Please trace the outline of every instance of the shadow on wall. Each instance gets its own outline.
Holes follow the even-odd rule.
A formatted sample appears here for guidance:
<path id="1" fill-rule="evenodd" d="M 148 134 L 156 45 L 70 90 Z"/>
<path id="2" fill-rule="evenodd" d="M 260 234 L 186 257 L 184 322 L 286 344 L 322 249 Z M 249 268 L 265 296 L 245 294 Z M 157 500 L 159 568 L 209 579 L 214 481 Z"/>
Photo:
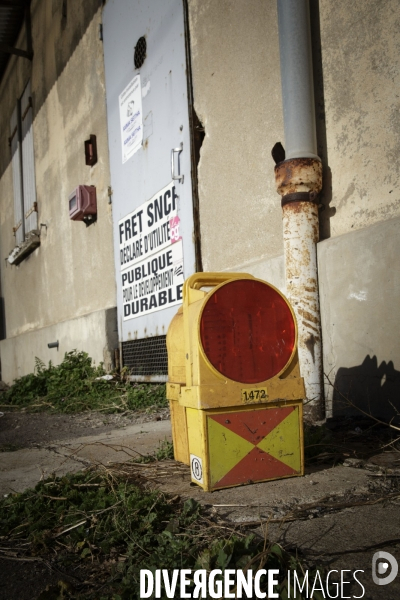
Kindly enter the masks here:
<path id="1" fill-rule="evenodd" d="M 358 366 L 347 368 L 339 368 L 335 378 L 332 403 L 332 417 L 360 414 L 358 408 L 373 416 L 388 422 L 393 419 L 393 423 L 400 424 L 400 371 L 395 370 L 393 362 L 382 362 L 378 367 L 378 361 L 376 355 L 371 358 L 368 354 L 362 364 Z"/>
<path id="2" fill-rule="evenodd" d="M 310 0 L 310 19 L 312 51 L 315 104 L 317 143 L 317 151 L 323 166 L 323 188 L 321 192 L 319 200 L 320 204 L 319 219 L 319 231 L 320 241 L 331 237 L 331 232 L 330 219 L 333 218 L 336 212 L 336 208 L 330 206 L 332 199 L 332 173 L 329 164 L 326 124 L 326 113 L 324 91 L 324 80 L 320 23 L 320 11 L 319 0 Z"/>

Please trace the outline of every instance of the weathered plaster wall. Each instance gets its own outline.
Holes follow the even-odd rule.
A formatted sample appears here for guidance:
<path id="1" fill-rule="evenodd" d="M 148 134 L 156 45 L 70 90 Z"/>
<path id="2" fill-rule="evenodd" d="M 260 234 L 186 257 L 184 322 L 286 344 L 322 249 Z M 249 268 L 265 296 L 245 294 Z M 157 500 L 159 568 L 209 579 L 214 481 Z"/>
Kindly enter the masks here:
<path id="1" fill-rule="evenodd" d="M 198 171 L 203 264 L 205 270 L 232 270 L 264 259 L 268 273 L 269 258 L 283 254 L 281 211 L 275 188 L 271 147 L 278 141 L 284 142 L 283 133 L 276 0 L 189 0 L 192 65 L 195 109 L 205 128 L 205 134 Z M 325 165 L 325 185 L 322 199 L 327 208 L 321 215 L 323 238 L 338 235 L 400 215 L 399 165 L 400 139 L 399 97 L 400 45 L 400 17 L 398 0 L 360 0 L 338 3 L 334 0 L 310 0 L 313 27 L 319 144 L 319 150 Z"/>
<path id="2" fill-rule="evenodd" d="M 32 63 L 21 58 L 12 58 L 0 87 L 1 117 L 1 156 L 0 173 L 2 294 L 5 300 L 6 332 L 8 339 L 48 327 L 115 306 L 115 282 L 112 239 L 111 206 L 108 202 L 109 169 L 103 62 L 103 48 L 98 33 L 101 20 L 101 3 L 97 0 L 82 3 L 77 0 L 68 3 L 66 19 L 62 14 L 62 1 L 37 0 L 32 3 L 32 29 L 34 56 Z M 34 120 L 33 124 L 38 220 L 48 226 L 41 228 L 41 245 L 18 266 L 5 265 L 4 260 L 15 245 L 13 234 L 13 198 L 11 158 L 7 142 L 11 113 L 30 76 L 31 80 Z M 78 184 L 96 185 L 99 220 L 87 229 L 83 222 L 74 222 L 69 219 L 68 196 Z M 98 163 L 94 167 L 85 166 L 84 141 L 91 133 L 97 136 Z M 75 339 L 70 338 L 72 349 L 86 350 L 83 344 L 87 336 L 85 331 L 75 327 Z M 20 364 L 9 369 L 20 374 L 31 370 L 20 356 L 15 355 L 13 360 Z M 29 337 L 31 356 L 44 357 L 42 346 L 35 347 L 37 336 Z M 5 356 L 7 344 L 2 343 L 3 379 L 11 378 L 4 369 L 10 362 Z M 97 353 L 97 360 L 102 360 L 104 343 Z M 23 33 L 18 43 L 21 48 L 25 43 Z"/>
<path id="3" fill-rule="evenodd" d="M 233 272 L 241 272 L 248 273 L 257 278 L 267 281 L 271 284 L 276 287 L 284 294 L 286 294 L 285 267 L 283 254 L 270 258 L 266 258 L 258 260 L 252 260 L 246 263 L 243 263 L 237 267 L 229 269 L 222 269 L 222 271 Z"/>
<path id="4" fill-rule="evenodd" d="M 313 41 L 318 144 L 324 167 L 323 211 L 320 216 L 322 238 L 329 238 L 319 244 L 319 263 L 325 369 L 340 392 L 327 388 L 329 414 L 338 414 L 340 393 L 353 393 L 353 399 L 383 416 L 391 415 L 389 400 L 398 399 L 400 359 L 398 339 L 398 318 L 399 276 L 397 265 L 399 252 L 398 233 L 400 210 L 399 163 L 400 145 L 400 36 L 399 0 L 356 0 L 350 3 L 331 0 L 310 0 Z M 198 170 L 203 270 L 246 271 L 270 281 L 280 289 L 285 291 L 282 233 L 282 213 L 274 182 L 274 165 L 269 152 L 277 141 L 284 143 L 282 115 L 276 0 L 188 0 L 190 24 L 193 83 L 195 109 L 206 130 Z"/>
<path id="5" fill-rule="evenodd" d="M 111 370 L 114 360 L 113 351 L 118 345 L 117 321 L 116 308 L 96 311 L 80 317 L 31 331 L 25 334 L 9 338 L 0 342 L 3 376 L 3 380 L 10 385 L 15 379 L 27 373 L 33 372 L 35 365 L 35 356 L 39 357 L 47 365 L 50 360 L 55 364 L 59 364 L 64 357 L 65 353 L 74 349 L 83 350 L 89 354 L 96 365 L 103 361 L 105 369 Z M 59 341 L 59 348 L 48 349 L 47 343 Z"/>
<path id="6" fill-rule="evenodd" d="M 330 235 L 334 236 L 370 225 L 400 215 L 399 157 L 400 145 L 400 13 L 398 0 L 355 0 L 351 2 L 338 2 L 334 0 L 319 0 L 320 14 L 322 67 L 323 71 L 323 89 L 326 118 L 326 138 L 327 162 L 331 172 L 332 190 L 328 181 L 324 193 L 325 199 L 336 212 L 330 219 Z"/>
<path id="7" fill-rule="evenodd" d="M 30 332 L 39 332 L 70 320 L 96 314 L 116 304 L 112 244 L 111 210 L 107 195 L 109 177 L 102 49 L 97 30 L 101 19 L 100 0 L 68 1 L 68 18 L 61 17 L 62 0 L 32 0 L 32 12 L 35 58 L 32 65 L 23 59 L 13 57 L 0 87 L 0 169 L 1 287 L 5 302 L 8 339 Z M 400 17 L 398 0 L 357 0 L 339 3 L 334 0 L 311 0 L 312 11 L 319 11 L 321 63 L 317 91 L 319 143 L 325 166 L 324 203 L 330 206 L 322 213 L 324 235 L 332 238 L 320 243 L 319 261 L 326 369 L 347 369 L 362 365 L 368 354 L 398 370 L 398 354 L 389 352 L 394 326 L 379 328 L 372 309 L 373 303 L 342 298 L 334 284 L 337 278 L 343 291 L 353 284 L 395 302 L 394 270 L 387 271 L 397 259 L 392 242 L 386 244 L 386 233 L 377 234 L 375 228 L 396 228 L 400 211 L 399 173 L 400 129 L 399 109 Z M 206 130 L 198 169 L 203 270 L 247 271 L 284 289 L 281 201 L 275 190 L 271 147 L 283 138 L 276 0 L 188 0 L 195 109 Z M 12 176 L 7 144 L 10 114 L 30 75 L 32 83 L 39 223 L 44 223 L 40 247 L 18 267 L 5 267 L 4 259 L 14 246 Z M 69 221 L 67 197 L 78 183 L 96 184 L 98 199 L 98 223 L 86 229 L 84 224 Z M 83 142 L 91 132 L 97 134 L 99 162 L 93 169 L 84 165 Z M 368 269 L 357 243 L 368 252 Z M 30 346 L 32 355 L 42 356 L 39 346 Z M 368 345 L 372 330 L 377 340 L 375 346 Z M 78 334 L 73 347 L 88 336 Z M 386 318 L 382 305 L 378 305 L 382 321 Z M 360 306 L 363 317 L 359 323 L 357 315 Z M 17 44 L 24 48 L 23 35 Z"/>
<path id="8" fill-rule="evenodd" d="M 276 1 L 254 0 L 188 0 L 189 8 L 194 98 L 195 109 L 205 129 L 205 134 L 198 171 L 203 270 L 239 270 L 249 263 L 283 254 L 280 199 L 275 190 L 271 150 L 276 141 L 283 141 L 283 121 L 282 117 Z"/>
<path id="9" fill-rule="evenodd" d="M 323 340 L 324 365 L 328 414 L 336 416 L 345 412 L 356 412 L 344 398 L 348 399 L 364 410 L 389 420 L 395 413 L 393 405 L 400 411 L 400 331 L 399 320 L 400 268 L 398 258 L 400 254 L 400 218 L 396 217 L 357 231 L 323 241 L 318 246 L 319 279 Z"/>

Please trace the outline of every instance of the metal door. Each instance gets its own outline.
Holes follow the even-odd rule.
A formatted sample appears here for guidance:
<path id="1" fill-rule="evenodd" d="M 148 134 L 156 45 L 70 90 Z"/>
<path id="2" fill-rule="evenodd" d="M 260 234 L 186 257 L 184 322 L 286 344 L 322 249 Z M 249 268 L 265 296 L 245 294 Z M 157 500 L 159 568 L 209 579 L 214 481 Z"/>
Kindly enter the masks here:
<path id="1" fill-rule="evenodd" d="M 119 338 L 122 343 L 123 363 L 131 368 L 135 379 L 166 380 L 166 361 L 165 336 L 170 322 L 181 302 L 183 280 L 196 271 L 192 193 L 189 112 L 183 0 L 108 0 L 103 10 L 103 34 L 113 214 L 113 230 L 116 276 Z"/>

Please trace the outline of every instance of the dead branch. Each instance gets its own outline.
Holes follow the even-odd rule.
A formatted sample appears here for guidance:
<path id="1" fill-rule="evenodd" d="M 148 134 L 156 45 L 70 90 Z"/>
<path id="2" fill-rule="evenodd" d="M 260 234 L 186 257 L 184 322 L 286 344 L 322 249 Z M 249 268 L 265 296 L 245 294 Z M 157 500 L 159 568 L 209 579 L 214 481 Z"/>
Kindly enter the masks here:
<path id="1" fill-rule="evenodd" d="M 77 523 L 70 527 L 55 535 L 54 538 L 60 537 L 62 535 L 82 525 L 86 523 L 87 519 L 85 517 L 85 519 Z"/>
<path id="2" fill-rule="evenodd" d="M 275 518 L 271 519 L 271 516 L 262 523 L 281 523 L 294 521 L 308 518 L 308 511 L 315 508 L 321 508 L 337 510 L 359 506 L 374 505 L 391 499 L 400 498 L 400 491 L 374 500 L 357 501 L 336 503 L 332 502 L 326 502 L 322 501 L 304 505 L 298 507 L 291 513 L 281 518 Z M 256 526 L 261 523 L 258 521 L 246 521 L 245 526 Z"/>

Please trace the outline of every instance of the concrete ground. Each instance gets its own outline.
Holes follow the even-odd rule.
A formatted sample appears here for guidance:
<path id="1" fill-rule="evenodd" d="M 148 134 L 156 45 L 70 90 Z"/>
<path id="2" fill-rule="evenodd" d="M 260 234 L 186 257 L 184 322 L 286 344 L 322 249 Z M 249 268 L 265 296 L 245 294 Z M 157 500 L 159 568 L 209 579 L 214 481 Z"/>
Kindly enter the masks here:
<path id="1" fill-rule="evenodd" d="M 375 552 L 384 550 L 400 561 L 400 477 L 396 476 L 397 470 L 358 468 L 343 465 L 332 467 L 325 466 L 307 467 L 305 477 L 286 479 L 205 493 L 190 482 L 189 467 L 183 467 L 172 477 L 161 476 L 155 479 L 155 485 L 166 492 L 194 498 L 201 503 L 209 506 L 224 520 L 233 523 L 250 523 L 258 532 L 266 527 L 269 538 L 289 548 L 295 548 L 307 563 L 342 572 L 343 586 L 335 597 L 395 600 L 400 599 L 400 574 L 390 585 L 376 585 L 372 580 L 372 559 Z M 95 427 L 77 427 L 79 435 L 71 434 L 58 441 L 56 430 L 40 443 L 29 442 L 28 447 L 0 452 L 0 494 L 25 490 L 53 473 L 59 475 L 77 471 L 90 465 L 125 462 L 135 455 L 153 453 L 164 439 L 171 440 L 171 428 L 169 420 L 157 420 L 139 423 L 111 423 L 98 433 Z M 0 447 L 5 438 L 10 446 L 10 431 L 4 431 L 3 419 L 0 419 Z M 354 570 L 361 570 L 356 576 L 363 587 L 354 580 L 353 575 Z"/>
<path id="2" fill-rule="evenodd" d="M 171 428 L 170 421 L 165 420 L 129 425 L 122 429 L 116 429 L 99 434 L 94 434 L 67 439 L 60 441 L 55 440 L 47 443 L 40 447 L 25 448 L 9 452 L 0 452 L 0 494 L 4 495 L 11 492 L 21 492 L 53 474 L 60 476 L 70 472 L 76 472 L 91 465 L 115 462 L 123 462 L 155 451 L 160 443 L 165 439 L 171 440 Z"/>

